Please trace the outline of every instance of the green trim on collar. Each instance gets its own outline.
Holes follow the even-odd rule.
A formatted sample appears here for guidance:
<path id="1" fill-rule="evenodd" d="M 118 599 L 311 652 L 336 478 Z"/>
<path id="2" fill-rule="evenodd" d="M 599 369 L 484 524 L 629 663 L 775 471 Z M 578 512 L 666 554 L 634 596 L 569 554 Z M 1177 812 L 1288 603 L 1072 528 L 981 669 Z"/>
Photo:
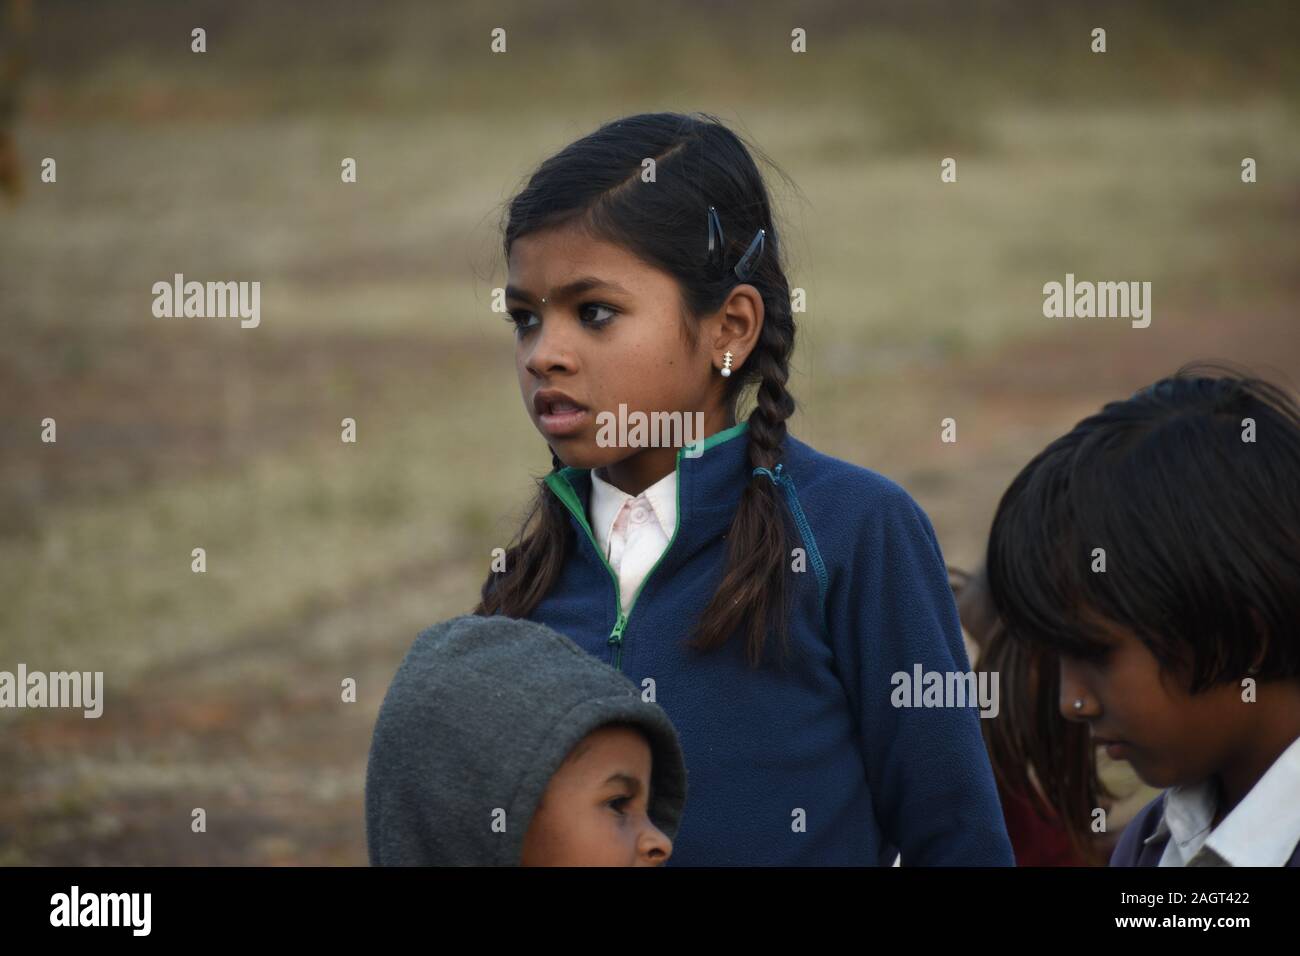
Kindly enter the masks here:
<path id="1" fill-rule="evenodd" d="M 545 482 L 581 521 L 590 529 L 580 501 L 569 478 L 577 473 L 592 471 L 588 469 L 565 466 L 557 471 L 549 473 L 545 478 Z M 707 437 L 702 444 L 702 453 L 747 432 L 749 424 L 748 420 L 743 420 L 735 425 Z M 678 448 L 675 470 L 680 470 L 685 448 Z"/>
<path id="2" fill-rule="evenodd" d="M 674 544 L 681 526 L 683 517 L 681 507 L 682 485 L 680 479 L 676 484 L 677 508 L 677 522 L 667 547 L 641 582 L 627 611 L 623 611 L 619 579 L 606 558 L 602 555 L 579 496 L 570 479 L 575 474 L 592 471 L 567 466 L 546 475 L 545 482 L 580 524 L 609 574 L 614 586 L 616 619 L 614 628 L 607 642 L 614 647 L 612 663 L 615 669 L 621 670 L 623 633 L 641 592 Z M 748 421 L 743 422 L 705 438 L 701 445 L 700 457 L 709 449 L 747 432 Z M 679 448 L 676 457 L 675 471 L 679 477 L 686 448 Z"/>
<path id="3" fill-rule="evenodd" d="M 545 482 L 570 511 L 582 524 L 594 541 L 594 535 L 586 517 L 584 509 L 576 491 L 569 480 L 569 474 L 590 469 L 578 469 L 567 467 L 550 473 L 545 478 Z"/>
<path id="4" fill-rule="evenodd" d="M 731 427 L 706 438 L 703 444 L 703 450 L 707 450 L 719 444 L 738 436 L 747 430 L 749 423 L 747 419 Z"/>

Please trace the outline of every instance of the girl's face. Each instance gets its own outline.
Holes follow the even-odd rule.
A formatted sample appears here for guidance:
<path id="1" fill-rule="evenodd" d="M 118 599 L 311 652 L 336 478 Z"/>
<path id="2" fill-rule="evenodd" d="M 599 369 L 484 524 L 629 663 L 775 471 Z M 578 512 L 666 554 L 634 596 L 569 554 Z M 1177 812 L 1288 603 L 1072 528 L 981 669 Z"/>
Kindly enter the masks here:
<path id="1" fill-rule="evenodd" d="M 648 808 L 653 754 L 639 730 L 624 726 L 604 726 L 587 735 L 551 778 L 525 835 L 521 861 L 522 866 L 661 866 L 672 853 L 672 841 L 649 819 Z"/>
<path id="2" fill-rule="evenodd" d="M 700 321 L 695 346 L 688 341 L 679 285 L 672 276 L 639 260 L 621 247 L 592 238 L 572 226 L 541 231 L 516 239 L 511 248 L 506 300 L 516 332 L 516 364 L 522 396 L 530 418 L 563 463 L 578 468 L 603 467 L 611 482 L 634 494 L 675 468 L 676 447 L 602 447 L 597 440 L 599 412 L 617 417 L 622 403 L 631 426 L 633 414 L 678 413 L 704 415 L 704 437 L 728 426 L 719 367 L 721 353 L 731 348 L 739 370 L 758 330 L 732 321 L 732 306 Z M 754 305 L 741 303 L 738 310 L 752 313 Z"/>
<path id="3" fill-rule="evenodd" d="M 1060 654 L 1060 713 L 1067 719 L 1088 722 L 1095 743 L 1107 746 L 1108 756 L 1128 761 L 1146 784 L 1162 788 L 1206 779 L 1230 765 L 1249 731 L 1252 705 L 1241 701 L 1241 687 L 1235 684 L 1217 685 L 1193 695 L 1187 691 L 1188 680 L 1164 671 L 1155 657 L 1133 633 L 1121 628 L 1108 628 L 1108 652 L 1096 662 Z M 1076 698 L 1084 701 L 1083 709 L 1074 709 Z"/>

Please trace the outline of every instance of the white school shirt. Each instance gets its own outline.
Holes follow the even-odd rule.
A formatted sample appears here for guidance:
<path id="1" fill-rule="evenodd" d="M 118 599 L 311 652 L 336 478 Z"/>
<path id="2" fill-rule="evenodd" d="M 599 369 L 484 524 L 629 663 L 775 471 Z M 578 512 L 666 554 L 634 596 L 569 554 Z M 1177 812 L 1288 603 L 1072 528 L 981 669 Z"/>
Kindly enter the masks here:
<path id="1" fill-rule="evenodd" d="M 1216 792 L 1212 779 L 1191 785 L 1170 787 L 1166 792 L 1164 814 L 1147 843 L 1169 834 L 1169 840 L 1157 866 L 1285 866 L 1300 841 L 1300 738 L 1296 738 L 1216 828 L 1210 829 L 1216 807 Z"/>
<path id="2" fill-rule="evenodd" d="M 629 612 L 638 588 L 665 551 L 676 528 L 677 502 L 676 471 L 671 472 L 636 496 L 631 496 L 606 481 L 593 468 L 590 516 L 595 536 L 605 558 L 618 576 L 621 606 L 624 613 Z"/>

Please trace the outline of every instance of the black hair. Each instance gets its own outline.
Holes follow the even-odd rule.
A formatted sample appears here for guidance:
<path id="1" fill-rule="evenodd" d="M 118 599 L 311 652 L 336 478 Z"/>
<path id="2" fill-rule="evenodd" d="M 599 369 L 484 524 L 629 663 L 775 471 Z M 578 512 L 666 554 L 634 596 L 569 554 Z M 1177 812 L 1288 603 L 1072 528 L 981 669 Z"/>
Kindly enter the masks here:
<path id="1" fill-rule="evenodd" d="M 1068 656 L 1096 660 L 1106 651 L 1106 632 L 1117 626 L 1131 631 L 1169 672 L 1187 675 L 1191 693 L 1252 674 L 1260 681 L 1300 677 L 1300 407 L 1287 391 L 1224 364 L 1194 363 L 1083 420 L 1032 459 L 1009 486 L 996 511 L 987 547 L 987 583 L 999 615 L 1013 636 L 1042 643 Z M 1105 549 L 1106 572 L 1093 572 L 1093 549 Z"/>
<path id="2" fill-rule="evenodd" d="M 1055 651 L 1044 644 L 1013 639 L 998 616 L 989 592 L 987 573 L 981 566 L 973 574 L 949 565 L 949 578 L 958 606 L 961 623 L 978 647 L 972 670 L 1000 673 L 1002 709 L 996 717 L 979 721 L 991 765 L 1001 794 L 1025 803 L 1040 820 L 1064 833 L 1077 856 L 1088 865 L 1105 865 L 1107 858 L 1090 826 L 1092 809 L 1116 798 L 1099 776 L 1095 749 L 1087 726 L 1063 718 L 1058 708 L 1059 672 Z"/>
<path id="3" fill-rule="evenodd" d="M 682 292 L 683 337 L 693 345 L 697 340 L 699 318 L 717 310 L 741 280 L 732 270 L 760 229 L 766 230 L 763 251 L 744 281 L 758 289 L 764 304 L 764 322 L 754 349 L 738 372 L 726 379 L 724 399 L 733 420 L 743 391 L 753 386 L 755 406 L 748 417 L 748 456 L 751 466 L 772 469 L 781 459 L 787 420 L 797 407 L 787 387 L 795 330 L 780 237 L 775 225 L 765 182 L 750 153 L 760 153 L 712 115 L 664 112 L 633 115 L 606 123 L 544 161 L 510 203 L 503 231 L 506 258 L 517 238 L 548 228 L 572 225 L 601 240 L 617 244 L 675 278 Z M 748 481 L 728 535 L 727 563 L 717 592 L 700 616 L 691 645 L 705 651 L 722 646 L 738 629 L 746 634 L 747 656 L 754 667 L 761 661 L 768 633 L 775 629 L 786 646 L 785 577 L 790 518 L 781 495 L 761 473 Z M 474 613 L 526 617 L 558 579 L 573 538 L 565 507 L 539 480 L 535 502 L 506 555 L 506 572 L 489 573 Z M 716 208 L 725 241 L 720 262 L 708 259 L 708 207 Z M 643 181 L 644 160 L 654 159 L 655 181 Z M 552 449 L 552 469 L 562 466 Z"/>

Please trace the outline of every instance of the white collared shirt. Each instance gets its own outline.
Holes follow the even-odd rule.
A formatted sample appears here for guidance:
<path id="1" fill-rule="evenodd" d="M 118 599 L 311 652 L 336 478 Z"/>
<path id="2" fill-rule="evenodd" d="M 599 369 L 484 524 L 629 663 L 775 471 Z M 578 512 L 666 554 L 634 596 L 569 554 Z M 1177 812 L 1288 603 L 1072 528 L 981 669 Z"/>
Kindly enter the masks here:
<path id="1" fill-rule="evenodd" d="M 624 613 L 629 612 L 638 588 L 666 550 L 676 528 L 677 512 L 677 476 L 674 470 L 634 497 L 602 479 L 593 468 L 590 516 L 594 534 L 605 558 L 618 576 L 621 605 Z"/>
<path id="2" fill-rule="evenodd" d="M 1211 829 L 1216 807 L 1216 790 L 1213 780 L 1205 780 L 1192 785 L 1171 787 L 1166 791 L 1163 817 L 1146 843 L 1170 835 L 1158 866 L 1285 866 L 1300 842 L 1300 738 L 1296 738 L 1279 756 L 1255 785 L 1217 826 Z"/>

